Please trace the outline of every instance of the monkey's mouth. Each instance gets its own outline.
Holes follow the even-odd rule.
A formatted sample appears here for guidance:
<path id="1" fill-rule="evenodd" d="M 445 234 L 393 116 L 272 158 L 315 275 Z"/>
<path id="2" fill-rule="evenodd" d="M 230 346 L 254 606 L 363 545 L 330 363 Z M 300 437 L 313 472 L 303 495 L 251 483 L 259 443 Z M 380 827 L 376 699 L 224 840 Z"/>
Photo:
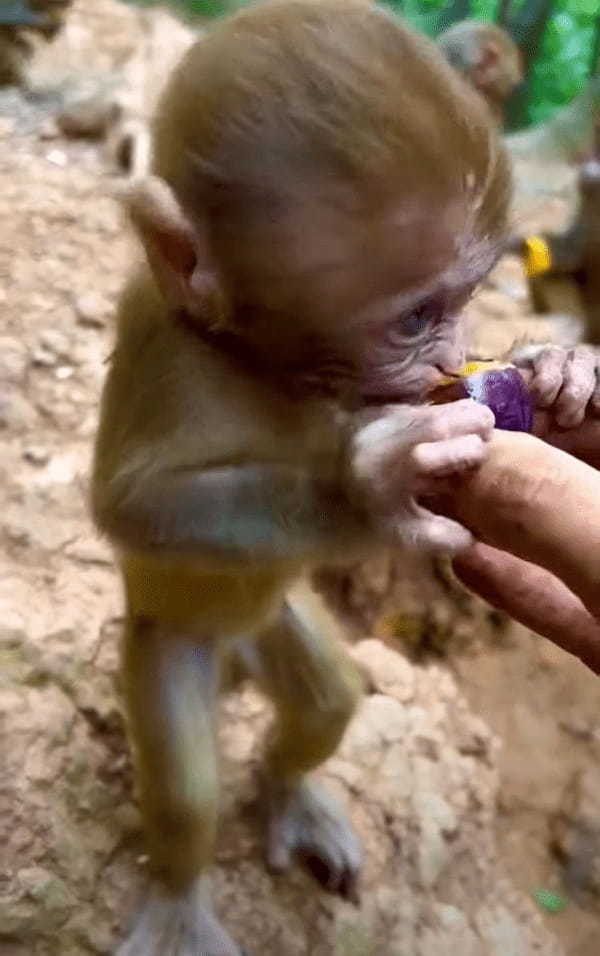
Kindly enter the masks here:
<path id="1" fill-rule="evenodd" d="M 418 404 L 428 400 L 430 393 L 442 385 L 461 381 L 461 371 L 451 374 L 439 366 L 435 365 L 428 368 L 419 381 L 400 381 L 396 384 L 390 381 L 379 384 L 361 391 L 361 401 L 364 406 L 382 406 L 388 404 Z"/>

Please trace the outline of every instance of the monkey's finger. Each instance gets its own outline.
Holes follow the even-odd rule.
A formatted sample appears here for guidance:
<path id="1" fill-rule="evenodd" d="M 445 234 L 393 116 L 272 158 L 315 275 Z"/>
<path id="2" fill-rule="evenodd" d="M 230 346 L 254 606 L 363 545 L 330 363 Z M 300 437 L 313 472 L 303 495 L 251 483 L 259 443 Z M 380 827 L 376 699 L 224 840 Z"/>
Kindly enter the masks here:
<path id="1" fill-rule="evenodd" d="M 484 459 L 488 445 L 478 434 L 471 434 L 449 439 L 445 441 L 422 443 L 413 447 L 411 454 L 411 463 L 416 475 L 424 477 L 442 477 L 452 474 L 461 473 L 480 464 Z"/>
<path id="2" fill-rule="evenodd" d="M 555 416 L 558 424 L 564 428 L 574 428 L 584 420 L 587 406 L 596 386 L 596 373 L 597 359 L 593 349 L 586 347 L 581 347 L 573 350 L 569 354 L 563 370 L 563 385 L 557 400 Z"/>
<path id="3" fill-rule="evenodd" d="M 456 521 L 427 511 L 417 505 L 417 514 L 413 517 L 405 518 L 398 522 L 397 531 L 399 540 L 403 547 L 411 549 L 416 549 L 432 553 L 457 554 L 467 549 L 473 542 L 473 538 L 470 532 Z"/>
<path id="4" fill-rule="evenodd" d="M 590 401 L 590 410 L 595 415 L 600 415 L 600 355 L 597 359 L 596 376 L 594 391 Z"/>
<path id="5" fill-rule="evenodd" d="M 494 413 L 486 406 L 478 403 L 469 397 L 445 404 L 432 406 L 422 410 L 422 414 L 413 427 L 412 432 L 416 444 L 432 442 L 441 442 L 461 436 L 478 435 L 485 440 L 489 440 L 492 436 L 495 424 Z"/>
<path id="6" fill-rule="evenodd" d="M 554 404 L 563 383 L 563 373 L 566 357 L 564 350 L 554 346 L 547 346 L 533 360 L 534 375 L 530 385 L 530 389 L 539 407 L 547 407 Z"/>

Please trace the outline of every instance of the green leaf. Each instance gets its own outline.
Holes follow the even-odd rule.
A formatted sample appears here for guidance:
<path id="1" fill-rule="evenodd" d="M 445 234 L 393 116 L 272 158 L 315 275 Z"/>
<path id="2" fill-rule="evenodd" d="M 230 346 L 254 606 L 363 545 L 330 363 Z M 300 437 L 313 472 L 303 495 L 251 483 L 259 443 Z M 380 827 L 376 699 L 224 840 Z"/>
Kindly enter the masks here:
<path id="1" fill-rule="evenodd" d="M 549 913 L 557 913 L 562 911 L 567 905 L 567 900 L 558 894 L 548 890 L 540 888 L 534 891 L 533 896 L 535 900 L 542 909 Z"/>

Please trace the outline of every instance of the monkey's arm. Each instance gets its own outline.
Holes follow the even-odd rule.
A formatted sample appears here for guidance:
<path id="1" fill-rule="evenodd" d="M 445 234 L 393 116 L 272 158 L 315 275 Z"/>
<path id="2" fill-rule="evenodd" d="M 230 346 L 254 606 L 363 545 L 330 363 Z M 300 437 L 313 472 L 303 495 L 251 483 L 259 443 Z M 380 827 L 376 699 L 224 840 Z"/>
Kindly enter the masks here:
<path id="1" fill-rule="evenodd" d="M 374 546 L 393 543 L 452 551 L 460 550 L 470 544 L 470 535 L 453 522 L 433 514 L 418 505 L 416 496 L 436 487 L 440 477 L 475 466 L 481 460 L 494 425 L 493 413 L 469 399 L 439 406 L 394 405 L 357 415 L 343 444 L 326 468 L 307 455 L 306 463 L 260 462 L 223 466 L 173 467 L 156 470 L 147 456 L 147 466 L 134 470 L 126 465 L 112 475 L 96 481 L 93 506 L 96 522 L 116 543 L 129 549 L 193 558 L 197 560 L 247 566 L 249 562 L 333 563 L 365 557 Z"/>
<path id="2" fill-rule="evenodd" d="M 137 481 L 113 482 L 108 492 L 97 494 L 94 508 L 97 524 L 117 544 L 129 548 L 229 561 L 299 561 L 356 554 L 364 551 L 368 540 L 374 536 L 365 511 L 350 499 L 341 482 L 316 478 L 301 467 L 273 464 L 249 464 L 238 466 L 165 472 Z"/>

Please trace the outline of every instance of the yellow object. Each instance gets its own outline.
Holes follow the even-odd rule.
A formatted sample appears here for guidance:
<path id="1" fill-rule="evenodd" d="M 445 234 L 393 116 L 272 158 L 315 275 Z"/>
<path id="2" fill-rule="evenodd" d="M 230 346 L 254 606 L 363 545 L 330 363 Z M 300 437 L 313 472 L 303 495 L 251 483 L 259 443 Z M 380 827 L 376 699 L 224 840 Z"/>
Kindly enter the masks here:
<path id="1" fill-rule="evenodd" d="M 436 387 L 451 384 L 462 379 L 481 372 L 485 372 L 497 369 L 501 369 L 509 367 L 510 363 L 491 360 L 487 361 L 475 361 L 467 363 L 454 375 L 446 377 L 436 383 Z"/>
<path id="2" fill-rule="evenodd" d="M 527 277 L 532 278 L 543 274 L 550 270 L 552 263 L 552 256 L 547 242 L 542 238 L 538 236 L 533 236 L 528 238 L 525 242 L 526 253 L 524 263 Z"/>
<path id="3" fill-rule="evenodd" d="M 488 361 L 475 361 L 467 363 L 461 368 L 458 374 L 460 378 L 465 378 L 477 373 L 503 368 L 507 367 L 509 363 L 490 360 Z"/>

